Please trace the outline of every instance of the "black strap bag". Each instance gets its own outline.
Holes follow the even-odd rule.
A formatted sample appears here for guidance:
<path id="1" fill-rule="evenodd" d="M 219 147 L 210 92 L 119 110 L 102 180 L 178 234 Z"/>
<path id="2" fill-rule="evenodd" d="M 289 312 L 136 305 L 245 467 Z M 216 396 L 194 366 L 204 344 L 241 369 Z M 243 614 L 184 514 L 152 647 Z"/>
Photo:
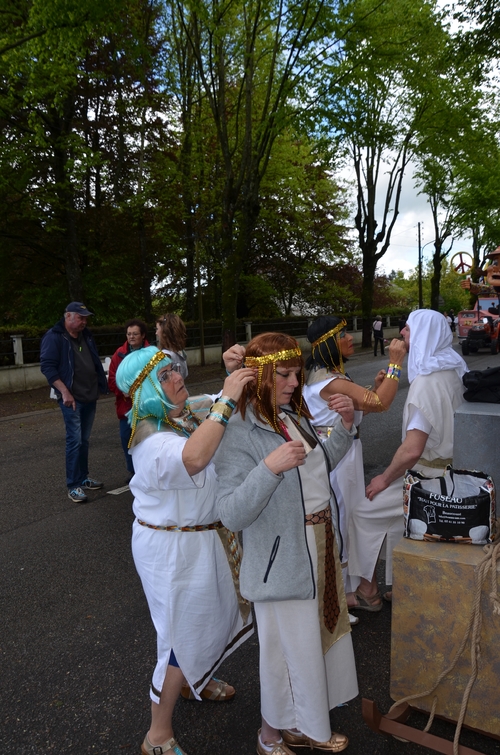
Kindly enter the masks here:
<path id="1" fill-rule="evenodd" d="M 473 370 L 463 374 L 462 381 L 466 389 L 464 395 L 464 399 L 470 402 L 479 402 L 500 403 L 500 366 L 488 368 L 485 371 Z"/>
<path id="2" fill-rule="evenodd" d="M 467 470 L 455 470 L 449 465 L 442 476 L 434 478 L 428 478 L 417 470 L 407 470 L 404 480 L 404 536 L 415 540 L 438 541 L 484 545 L 494 541 L 496 534 L 495 486 L 491 477 L 483 472 Z"/>

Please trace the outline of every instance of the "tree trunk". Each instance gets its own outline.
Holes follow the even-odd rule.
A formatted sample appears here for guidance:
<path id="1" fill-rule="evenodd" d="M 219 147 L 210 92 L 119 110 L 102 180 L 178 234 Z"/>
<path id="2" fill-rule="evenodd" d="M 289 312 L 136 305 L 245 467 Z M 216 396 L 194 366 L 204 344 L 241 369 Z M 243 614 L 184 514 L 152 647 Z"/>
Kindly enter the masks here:
<path id="1" fill-rule="evenodd" d="M 377 261 L 373 251 L 368 248 L 363 251 L 363 278 L 361 300 L 363 321 L 362 340 L 362 347 L 372 348 L 372 313 L 373 303 L 374 283 Z"/>
<path id="2" fill-rule="evenodd" d="M 143 304 L 144 318 L 147 323 L 153 322 L 154 317 L 152 309 L 151 286 L 151 282 L 152 278 L 151 273 L 148 254 L 146 230 L 143 212 L 141 209 L 138 222 L 140 254 L 141 261 Z"/>
<path id="3" fill-rule="evenodd" d="M 431 277 L 431 309 L 439 312 L 440 280 L 441 282 L 441 271 L 442 255 L 441 257 L 442 243 L 441 239 L 434 242 L 435 250 L 433 256 L 433 273 Z"/>
<path id="4" fill-rule="evenodd" d="M 69 298 L 73 301 L 84 301 L 84 292 L 79 250 L 79 242 L 76 221 L 76 213 L 73 187 L 66 169 L 69 157 L 65 148 L 61 146 L 67 134 L 71 129 L 71 121 L 72 103 L 68 103 L 66 117 L 59 122 L 54 130 L 57 134 L 54 139 L 53 160 L 55 187 L 58 203 L 58 210 L 59 220 L 63 233 L 65 268 Z"/>
<path id="5" fill-rule="evenodd" d="M 195 208 L 193 199 L 192 182 L 192 115 L 191 111 L 192 103 L 190 95 L 185 105 L 186 109 L 183 120 L 184 137 L 181 149 L 180 160 L 183 188 L 182 193 L 183 197 L 186 259 L 186 295 L 185 314 L 188 321 L 196 320 L 197 307 L 195 299 L 195 266 L 196 248 L 195 229 L 193 220 Z"/>

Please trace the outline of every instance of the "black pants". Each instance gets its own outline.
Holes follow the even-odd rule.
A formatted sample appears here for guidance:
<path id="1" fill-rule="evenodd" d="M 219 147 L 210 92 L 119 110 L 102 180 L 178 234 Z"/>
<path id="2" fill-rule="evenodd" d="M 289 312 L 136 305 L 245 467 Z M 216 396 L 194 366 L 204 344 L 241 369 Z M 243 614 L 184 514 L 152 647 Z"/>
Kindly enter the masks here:
<path id="1" fill-rule="evenodd" d="M 377 356 L 377 349 L 379 342 L 380 344 L 381 355 L 383 356 L 385 355 L 384 346 L 384 341 L 383 337 L 375 336 L 374 337 L 374 356 Z"/>

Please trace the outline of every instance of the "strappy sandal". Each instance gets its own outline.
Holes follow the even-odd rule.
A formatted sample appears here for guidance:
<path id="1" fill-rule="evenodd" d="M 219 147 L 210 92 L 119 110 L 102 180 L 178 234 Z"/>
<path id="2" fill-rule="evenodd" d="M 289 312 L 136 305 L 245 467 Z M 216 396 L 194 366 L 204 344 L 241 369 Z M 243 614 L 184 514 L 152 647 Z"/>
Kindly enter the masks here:
<path id="1" fill-rule="evenodd" d="M 171 754 L 176 755 L 187 755 L 174 738 L 168 740 L 160 745 L 152 745 L 147 734 L 141 746 L 141 755 L 167 755 Z"/>
<path id="2" fill-rule="evenodd" d="M 199 693 L 201 698 L 206 700 L 218 702 L 229 701 L 235 696 L 235 689 L 232 693 L 228 693 L 227 690 L 230 685 L 223 681 L 212 677 L 211 681 L 216 682 L 215 688 L 211 690 L 206 687 Z M 197 699 L 188 684 L 183 684 L 181 691 L 181 696 L 186 699 L 191 700 Z"/>
<path id="3" fill-rule="evenodd" d="M 363 595 L 359 590 L 354 592 L 354 596 L 357 601 L 356 605 L 349 606 L 349 611 L 356 610 L 365 610 L 371 612 L 377 612 L 381 611 L 383 606 L 380 592 L 378 591 L 372 596 Z"/>

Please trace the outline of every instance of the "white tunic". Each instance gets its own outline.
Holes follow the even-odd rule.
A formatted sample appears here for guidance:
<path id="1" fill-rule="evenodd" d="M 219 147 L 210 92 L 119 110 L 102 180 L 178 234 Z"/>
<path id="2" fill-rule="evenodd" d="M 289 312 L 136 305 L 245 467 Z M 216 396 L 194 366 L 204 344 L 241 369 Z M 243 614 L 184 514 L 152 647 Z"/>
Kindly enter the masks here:
<path id="1" fill-rule="evenodd" d="M 363 456 L 361 441 L 357 438 L 353 442 L 352 446 L 330 475 L 330 482 L 335 494 L 339 508 L 339 518 L 343 547 L 342 562 L 348 561 L 349 548 L 348 535 L 348 523 L 351 511 L 365 495 Z M 325 379 L 308 385 L 304 385 L 303 390 L 304 397 L 313 417 L 312 423 L 315 427 L 323 428 L 334 425 L 338 418 L 338 413 L 330 410 L 327 403 L 319 394 L 333 379 L 346 379 L 333 373 L 329 373 Z M 354 423 L 358 428 L 363 418 L 363 411 L 355 411 Z M 325 441 L 327 437 L 321 429 L 318 433 L 321 440 Z M 350 590 L 357 586 L 347 584 L 346 589 Z"/>
<path id="2" fill-rule="evenodd" d="M 344 634 L 323 654 L 320 628 L 318 598 L 310 600 L 299 600 L 260 602 L 253 604 L 259 629 L 261 705 L 262 717 L 275 729 L 296 728 L 317 741 L 327 741 L 331 734 L 329 710 L 357 695 L 358 689 L 351 633 Z M 326 473 L 326 463 L 318 445 L 307 457 L 305 466 L 299 467 L 306 514 L 321 510 L 328 506 L 329 496 Z M 318 584 L 317 549 L 313 526 L 306 526 L 307 543 L 311 556 L 316 584 Z M 346 611 L 342 584 L 337 586 L 341 604 Z M 308 500 L 308 490 L 312 493 Z"/>
<path id="3" fill-rule="evenodd" d="M 253 633 L 251 615 L 245 626 L 241 617 L 230 568 L 218 532 L 214 530 L 191 532 L 155 530 L 139 524 L 137 520 L 158 526 L 190 526 L 213 523 L 217 520 L 215 501 L 216 476 L 212 463 L 200 474 L 190 477 L 182 461 L 182 452 L 186 439 L 172 432 L 158 432 L 146 438 L 131 450 L 136 472 L 129 486 L 134 496 L 133 510 L 137 518 L 133 524 L 132 546 L 134 561 L 141 580 L 157 635 L 157 662 L 152 679 L 151 698 L 158 703 L 170 655 L 172 649 L 182 671 L 191 687 L 198 692 L 203 688 L 222 661 Z"/>
<path id="4" fill-rule="evenodd" d="M 349 524 L 349 541 L 350 547 L 348 571 L 351 576 L 372 580 L 381 548 L 385 539 L 386 571 L 386 584 L 392 585 L 392 551 L 403 535 L 404 528 L 403 513 L 403 476 L 391 483 L 387 489 L 374 496 L 371 502 L 365 497 L 352 513 Z M 463 401 L 463 385 L 455 370 L 451 369 L 418 376 L 411 383 L 403 412 L 403 440 L 411 426 L 411 408 L 418 410 L 432 426 L 421 458 L 434 462 L 439 459 L 444 459 L 442 467 L 431 467 L 416 463 L 413 468 L 432 478 L 441 475 L 453 449 L 454 412 Z"/>

